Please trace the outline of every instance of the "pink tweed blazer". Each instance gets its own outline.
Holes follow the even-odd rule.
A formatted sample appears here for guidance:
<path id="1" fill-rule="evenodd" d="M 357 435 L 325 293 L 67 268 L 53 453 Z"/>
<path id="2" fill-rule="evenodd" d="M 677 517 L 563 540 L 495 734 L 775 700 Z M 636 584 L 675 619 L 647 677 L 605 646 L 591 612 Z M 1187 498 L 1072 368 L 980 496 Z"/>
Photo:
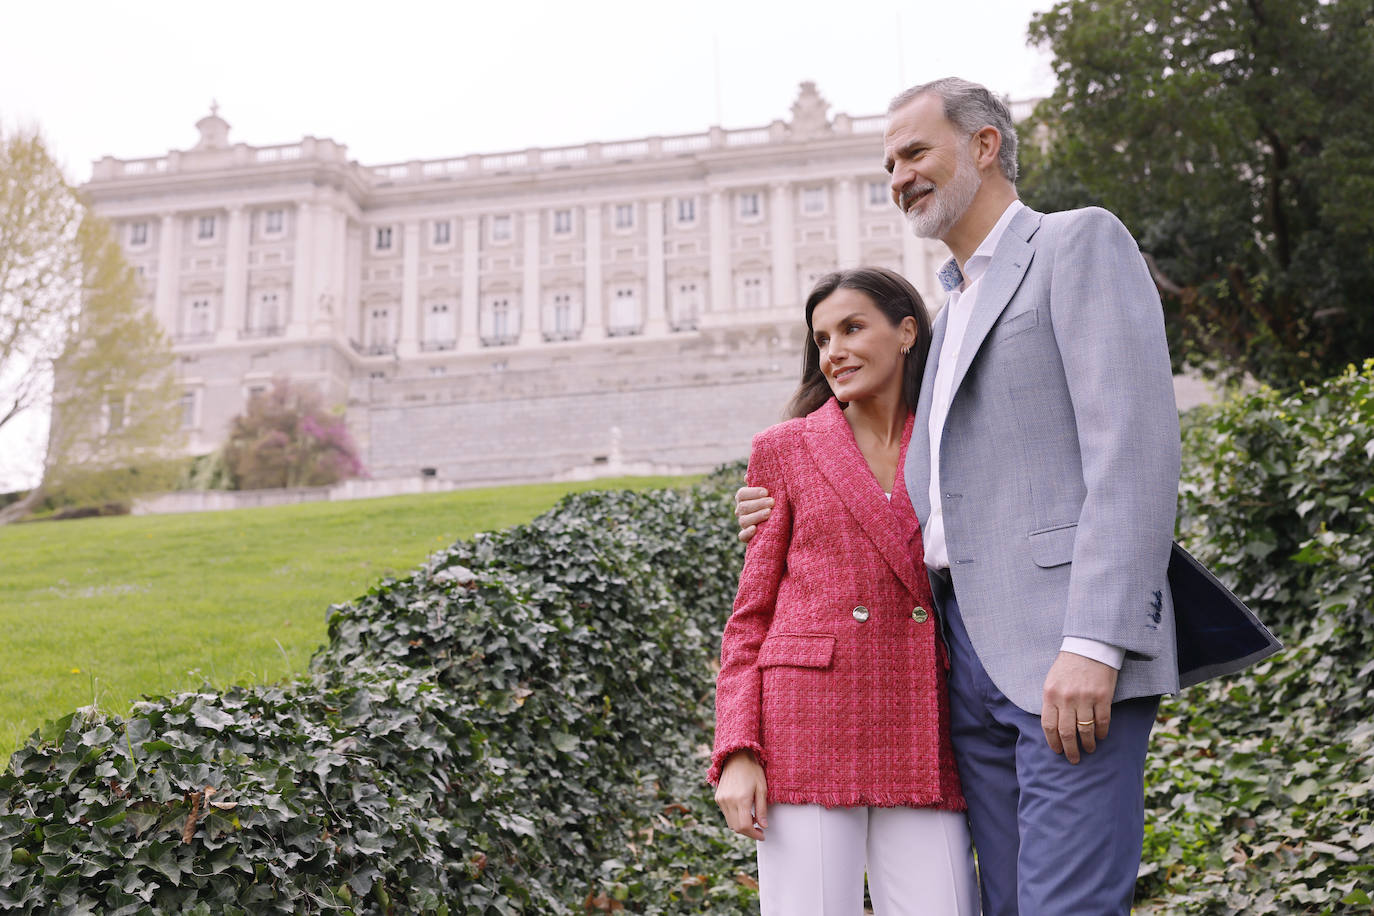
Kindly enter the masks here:
<path id="1" fill-rule="evenodd" d="M 724 632 L 716 702 L 716 729 L 709 781 L 717 783 L 725 758 L 738 749 L 751 748 L 765 766 L 769 802 L 834 806 L 907 806 L 965 810 L 950 744 L 945 676 L 948 664 L 933 608 L 917 521 L 900 472 L 914 421 L 908 415 L 890 504 L 866 463 L 834 398 L 808 416 L 775 426 L 755 436 L 747 473 L 748 484 L 766 486 L 775 500 L 774 510 L 749 544 L 733 611 Z"/>

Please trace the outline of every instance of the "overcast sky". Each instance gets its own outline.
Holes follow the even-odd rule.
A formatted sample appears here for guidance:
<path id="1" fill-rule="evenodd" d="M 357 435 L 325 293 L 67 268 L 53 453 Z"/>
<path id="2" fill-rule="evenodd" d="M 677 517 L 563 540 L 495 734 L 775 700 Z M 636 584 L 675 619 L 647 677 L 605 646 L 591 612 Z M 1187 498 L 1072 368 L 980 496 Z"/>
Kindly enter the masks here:
<path id="1" fill-rule="evenodd" d="M 93 158 L 155 156 L 196 143 L 195 123 L 217 99 L 234 141 L 258 145 L 292 142 L 307 134 L 346 143 L 350 157 L 367 164 L 700 131 L 712 125 L 743 128 L 787 117 L 801 80 L 813 80 L 834 113 L 877 114 L 905 86 L 948 75 L 962 75 L 1018 99 L 1046 94 L 1054 86 L 1048 58 L 1024 42 L 1030 15 L 1053 5 L 1049 0 L 955 0 L 945 3 L 880 0 L 696 0 L 688 5 L 639 0 L 526 0 L 522 2 L 352 2 L 144 0 L 134 3 L 0 0 L 0 124 L 37 124 L 74 181 L 88 180 Z M 39 428 L 31 424 L 22 435 L 0 431 L 0 491 L 33 483 Z"/>

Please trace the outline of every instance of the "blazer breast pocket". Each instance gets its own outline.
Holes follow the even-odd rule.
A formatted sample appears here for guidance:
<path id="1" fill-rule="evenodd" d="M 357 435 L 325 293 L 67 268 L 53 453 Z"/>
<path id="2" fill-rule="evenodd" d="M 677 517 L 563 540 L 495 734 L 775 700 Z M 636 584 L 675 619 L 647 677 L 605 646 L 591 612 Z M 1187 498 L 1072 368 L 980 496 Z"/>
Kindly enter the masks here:
<path id="1" fill-rule="evenodd" d="M 1031 558 L 1036 565 L 1043 568 L 1050 568 L 1072 562 L 1076 536 L 1077 522 L 1031 532 L 1028 537 L 1030 544 Z"/>
<path id="2" fill-rule="evenodd" d="M 999 344 L 1036 328 L 1039 323 L 1039 309 L 1031 308 L 1024 311 L 1005 317 L 994 326 L 989 335 L 989 342 L 993 344 Z"/>
<path id="3" fill-rule="evenodd" d="M 789 667 L 821 669 L 829 668 L 832 662 L 835 643 L 835 636 L 827 634 L 777 634 L 767 637 L 761 646 L 757 660 L 757 668 Z"/>

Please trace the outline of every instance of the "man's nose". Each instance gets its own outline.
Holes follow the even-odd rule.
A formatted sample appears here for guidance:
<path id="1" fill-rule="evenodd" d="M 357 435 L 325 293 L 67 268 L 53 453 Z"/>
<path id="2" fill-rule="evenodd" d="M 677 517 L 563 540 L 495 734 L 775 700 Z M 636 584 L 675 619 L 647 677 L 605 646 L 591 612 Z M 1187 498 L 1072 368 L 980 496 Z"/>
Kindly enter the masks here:
<path id="1" fill-rule="evenodd" d="M 915 171 L 908 165 L 899 163 L 894 166 L 891 176 L 891 190 L 894 201 L 899 204 L 900 194 L 911 182 Z"/>

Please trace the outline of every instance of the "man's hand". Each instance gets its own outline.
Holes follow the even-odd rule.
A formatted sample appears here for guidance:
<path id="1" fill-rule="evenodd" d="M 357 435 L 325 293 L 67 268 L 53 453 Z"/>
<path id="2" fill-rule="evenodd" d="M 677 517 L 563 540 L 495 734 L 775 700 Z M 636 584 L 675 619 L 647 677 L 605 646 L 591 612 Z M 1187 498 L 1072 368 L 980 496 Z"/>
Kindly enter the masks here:
<path id="1" fill-rule="evenodd" d="M 746 749 L 734 752 L 725 762 L 715 794 L 715 800 L 725 816 L 728 826 L 737 833 L 759 840 L 764 840 L 763 828 L 767 827 L 766 777 L 763 769 L 752 752 Z"/>
<path id="2" fill-rule="evenodd" d="M 739 536 L 740 541 L 747 544 L 755 533 L 757 525 L 769 516 L 774 500 L 768 496 L 768 489 L 761 487 L 746 487 L 739 488 L 736 494 L 736 513 L 741 529 Z"/>
<path id="3" fill-rule="evenodd" d="M 1043 690 L 1042 725 L 1048 744 L 1056 754 L 1063 754 L 1072 765 L 1079 762 L 1079 746 L 1086 753 L 1094 753 L 1096 742 L 1106 738 L 1109 730 L 1112 700 L 1118 675 L 1117 670 L 1100 662 L 1062 650 L 1048 673 Z"/>

